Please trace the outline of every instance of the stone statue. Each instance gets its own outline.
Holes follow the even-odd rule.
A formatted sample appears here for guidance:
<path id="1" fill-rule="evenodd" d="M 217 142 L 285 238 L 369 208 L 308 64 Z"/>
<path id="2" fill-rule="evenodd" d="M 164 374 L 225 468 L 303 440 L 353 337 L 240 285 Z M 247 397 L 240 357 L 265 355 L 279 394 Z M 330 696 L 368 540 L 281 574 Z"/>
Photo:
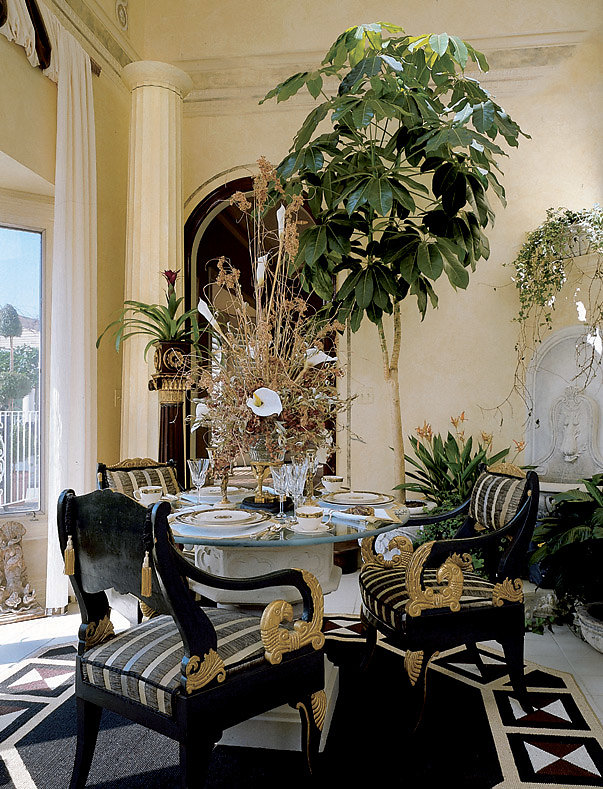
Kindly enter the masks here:
<path id="1" fill-rule="evenodd" d="M 0 523 L 0 614 L 39 614 L 43 612 L 36 600 L 36 593 L 27 580 L 27 574 L 21 541 L 26 531 L 24 526 L 19 521 L 5 521 Z"/>

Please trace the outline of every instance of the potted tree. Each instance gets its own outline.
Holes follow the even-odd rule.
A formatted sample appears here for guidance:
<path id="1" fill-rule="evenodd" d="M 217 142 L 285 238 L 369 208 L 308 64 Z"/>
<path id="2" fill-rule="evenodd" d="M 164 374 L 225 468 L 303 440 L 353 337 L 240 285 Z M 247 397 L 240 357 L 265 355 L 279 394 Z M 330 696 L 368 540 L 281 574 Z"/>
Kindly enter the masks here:
<path id="1" fill-rule="evenodd" d="M 509 146 L 516 146 L 522 130 L 466 70 L 472 63 L 485 72 L 488 67 L 485 57 L 468 43 L 448 33 L 412 36 L 394 24 L 376 23 L 349 28 L 338 37 L 316 70 L 297 73 L 275 87 L 263 99 L 287 100 L 305 87 L 319 103 L 302 122 L 289 153 L 278 167 L 290 193 L 305 193 L 316 223 L 302 232 L 297 260 L 307 287 L 334 305 L 339 321 L 349 321 L 352 331 L 357 331 L 365 315 L 376 327 L 380 340 L 384 377 L 389 393 L 395 468 L 398 478 L 404 482 L 404 445 L 400 403 L 399 368 L 402 337 L 401 301 L 414 295 L 422 319 L 429 305 L 437 306 L 436 281 L 444 274 L 454 289 L 466 287 L 478 261 L 490 254 L 485 230 L 494 218 L 487 196 L 491 191 L 505 204 L 505 193 L 497 175 L 499 159 L 506 154 L 494 141 L 501 135 Z M 384 316 L 391 316 L 391 337 Z"/>

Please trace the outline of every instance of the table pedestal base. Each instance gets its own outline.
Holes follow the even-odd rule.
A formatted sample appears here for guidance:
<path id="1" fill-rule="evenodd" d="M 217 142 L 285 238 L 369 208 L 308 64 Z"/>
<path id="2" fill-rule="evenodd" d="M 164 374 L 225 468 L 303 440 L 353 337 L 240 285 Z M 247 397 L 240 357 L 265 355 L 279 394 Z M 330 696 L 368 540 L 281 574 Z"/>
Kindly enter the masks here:
<path id="1" fill-rule="evenodd" d="M 283 705 L 268 712 L 227 729 L 218 744 L 235 746 L 265 748 L 279 750 L 299 751 L 301 747 L 301 725 L 299 711 L 287 705 Z M 327 708 L 320 746 L 320 752 L 324 749 L 339 690 L 339 669 L 325 657 L 325 691 L 327 698 Z"/>
<path id="2" fill-rule="evenodd" d="M 248 548 L 205 546 L 195 546 L 195 564 L 201 569 L 209 573 L 220 577 L 241 578 L 257 576 L 284 569 L 294 568 L 308 570 L 317 578 L 324 594 L 335 591 L 340 583 L 342 570 L 334 564 L 332 543 L 311 544 L 307 546 L 293 545 L 288 546 L 285 540 L 277 546 Z M 298 602 L 301 598 L 296 589 L 289 586 L 278 586 L 248 591 L 234 591 L 217 589 L 194 583 L 192 588 L 207 598 L 219 604 L 266 605 L 276 599 L 283 599 L 288 602 Z"/>

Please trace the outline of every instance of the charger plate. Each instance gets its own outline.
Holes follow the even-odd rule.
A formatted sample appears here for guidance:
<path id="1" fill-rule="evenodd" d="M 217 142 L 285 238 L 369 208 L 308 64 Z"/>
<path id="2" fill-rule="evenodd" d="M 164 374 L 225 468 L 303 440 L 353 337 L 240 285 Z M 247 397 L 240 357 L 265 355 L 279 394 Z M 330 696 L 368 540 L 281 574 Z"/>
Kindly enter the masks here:
<path id="1" fill-rule="evenodd" d="M 329 493 L 322 496 L 322 500 L 328 503 L 343 506 L 365 505 L 370 506 L 379 506 L 388 504 L 394 501 L 394 497 L 383 493 L 367 491 L 339 491 L 341 492 Z"/>
<path id="2" fill-rule="evenodd" d="M 176 516 L 170 521 L 173 531 L 182 536 L 204 536 L 220 538 L 228 538 L 250 536 L 265 528 L 263 523 L 270 517 L 269 513 L 258 511 L 200 509 L 189 510 Z"/>

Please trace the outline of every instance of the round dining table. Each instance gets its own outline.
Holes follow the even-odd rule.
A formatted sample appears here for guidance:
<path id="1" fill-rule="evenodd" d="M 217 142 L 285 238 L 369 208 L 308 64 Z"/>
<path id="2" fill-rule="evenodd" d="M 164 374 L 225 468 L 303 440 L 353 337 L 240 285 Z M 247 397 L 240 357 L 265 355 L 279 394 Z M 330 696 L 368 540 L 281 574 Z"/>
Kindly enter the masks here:
<path id="1" fill-rule="evenodd" d="M 339 543 L 347 543 L 386 533 L 404 526 L 409 517 L 408 510 L 402 507 L 396 510 L 393 519 L 352 515 L 319 500 L 326 514 L 330 512 L 330 522 L 324 523 L 320 529 L 310 532 L 295 531 L 296 526 L 289 521 L 280 521 L 271 513 L 260 513 L 247 528 L 241 515 L 241 528 L 237 528 L 237 515 L 232 516 L 233 523 L 226 522 L 223 527 L 216 521 L 211 520 L 212 509 L 188 507 L 177 510 L 169 517 L 175 541 L 194 555 L 195 565 L 213 575 L 235 578 L 251 577 L 291 567 L 310 571 L 318 580 L 325 595 L 338 589 L 342 571 L 334 562 L 334 547 Z M 225 605 L 265 605 L 275 599 L 284 599 L 292 603 L 300 600 L 297 590 L 286 586 L 249 591 L 220 590 L 194 583 L 195 590 L 215 603 Z M 207 514 L 207 524 L 198 525 L 193 516 L 200 510 Z M 247 512 L 234 508 L 235 513 Z"/>

